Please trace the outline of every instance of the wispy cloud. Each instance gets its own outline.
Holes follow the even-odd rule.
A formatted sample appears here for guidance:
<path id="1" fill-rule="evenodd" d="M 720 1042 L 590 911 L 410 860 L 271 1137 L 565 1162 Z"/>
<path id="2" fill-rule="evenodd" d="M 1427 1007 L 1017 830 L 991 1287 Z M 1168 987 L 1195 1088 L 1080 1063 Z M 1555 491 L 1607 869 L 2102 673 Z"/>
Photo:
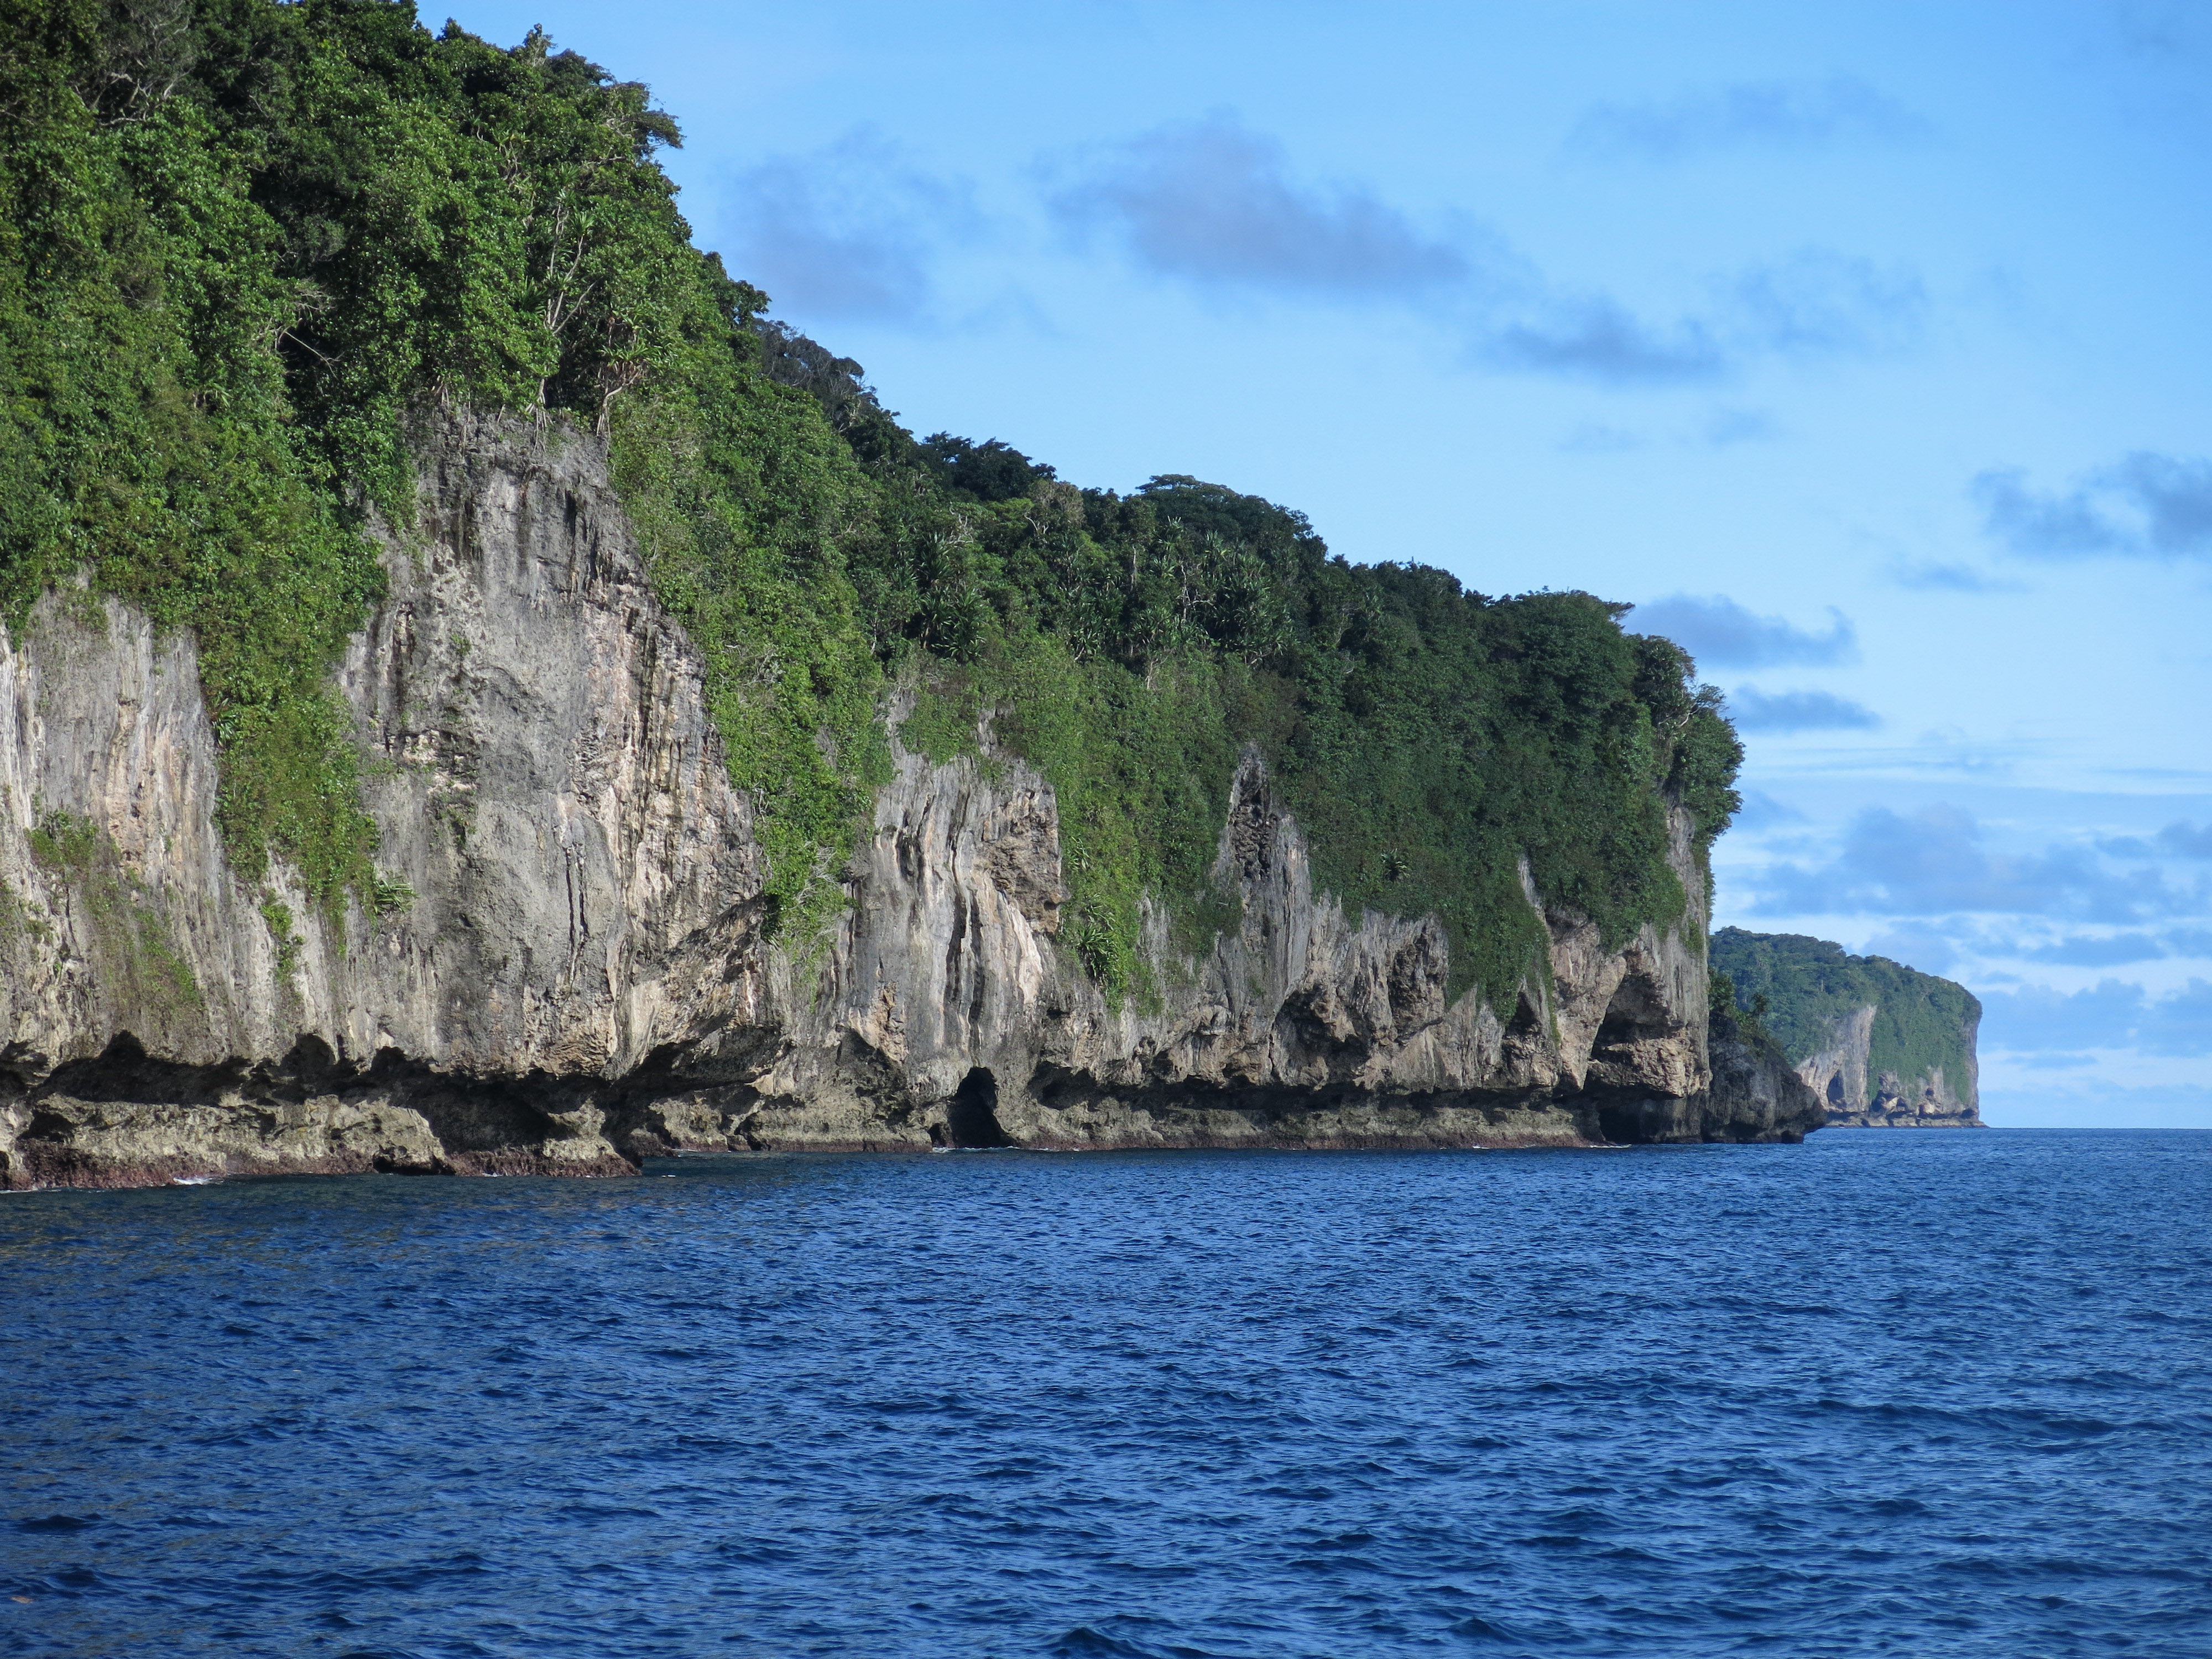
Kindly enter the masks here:
<path id="1" fill-rule="evenodd" d="M 2212 859 L 2212 823 L 2200 826 L 2190 820 L 2179 820 L 2162 828 L 2154 837 L 2126 836 L 2100 842 L 2100 849 L 2115 858 L 2142 859 L 2168 857 L 2201 860 Z"/>
<path id="2" fill-rule="evenodd" d="M 2027 1053 L 2122 1048 L 2143 1011 L 2147 997 L 2142 986 L 2109 978 L 2094 988 L 2069 994 L 2039 985 L 1984 994 L 1984 1039 L 1992 1046 Z"/>
<path id="3" fill-rule="evenodd" d="M 1692 319 L 1662 326 L 1638 319 L 1612 298 L 1593 297 L 1552 302 L 1539 319 L 1510 323 L 1497 330 L 1477 349 L 1480 358 L 1493 367 L 1563 375 L 1618 385 L 1664 385 L 1712 380 L 1724 374 L 1731 366 L 1729 354 L 1705 322 Z"/>
<path id="4" fill-rule="evenodd" d="M 1676 449 L 1715 450 L 1778 441 L 1785 430 L 1771 415 L 1756 409 L 1720 406 L 1698 421 L 1669 429 L 1653 432 L 1595 420 L 1581 421 L 1561 439 L 1559 447 L 1565 453 L 1593 455 L 1624 453 L 1662 445 Z"/>
<path id="5" fill-rule="evenodd" d="M 1747 685 L 1729 695 L 1729 709 L 1734 723 L 1742 731 L 1784 733 L 1818 730 L 1872 729 L 1881 726 L 1881 718 L 1864 706 L 1827 692 L 1801 690 L 1770 695 Z"/>
<path id="6" fill-rule="evenodd" d="M 1601 103 L 1579 118 L 1567 139 L 1569 149 L 1592 156 L 1672 162 L 1700 154 L 1742 149 L 1808 150 L 1848 142 L 1901 143 L 1923 138 L 1930 131 L 1928 122 L 1895 99 L 1855 76 L 1838 75 L 1818 80 L 1771 80 L 1735 82 L 1662 100 Z"/>
<path id="7" fill-rule="evenodd" d="M 2071 935 L 2022 952 L 2024 959 L 2062 965 L 2088 967 L 2111 967 L 2162 958 L 2168 953 L 2163 942 L 2148 933 L 2136 931 L 2100 935 Z"/>
<path id="8" fill-rule="evenodd" d="M 1547 276 L 1476 217 L 1455 212 L 1419 219 L 1362 180 L 1318 180 L 1298 174 L 1284 144 L 1224 111 L 1201 120 L 1174 124 L 1058 161 L 1045 204 L 1051 217 L 1080 243 L 1116 246 L 1135 268 L 1217 296 L 1261 295 L 1339 303 L 1406 306 L 1462 339 L 1466 360 L 1478 366 L 1631 388 L 1719 380 L 1756 360 L 1876 356 L 1910 345 L 1923 331 L 1928 297 L 1915 274 L 1824 248 L 1807 248 L 1710 282 L 1699 302 L 1676 315 L 1645 316 L 1610 293 Z M 1753 434 L 1741 428 L 1715 441 L 1739 441 Z"/>
<path id="9" fill-rule="evenodd" d="M 1949 913 L 2006 913 L 2116 924 L 2197 912 L 2205 903 L 2205 892 L 2175 887 L 2154 868 L 2116 869 L 2091 845 L 2057 845 L 2027 855 L 1992 851 L 1973 816 L 1956 807 L 1938 805 L 1906 817 L 1885 807 L 1868 807 L 1851 822 L 1838 853 L 1824 864 L 1775 863 L 1751 877 L 1765 914 L 1941 915 Z"/>
<path id="10" fill-rule="evenodd" d="M 2193 977 L 2183 989 L 2152 1000 L 2135 1033 L 2135 1045 L 2148 1052 L 2191 1055 L 2212 1053 L 2212 982 Z"/>
<path id="11" fill-rule="evenodd" d="M 2020 985 L 2021 976 L 1989 964 L 2015 963 L 2091 969 L 2118 968 L 2154 962 L 2212 957 L 2212 932 L 2197 926 L 2079 926 L 2062 918 L 1984 913 L 1897 920 L 1863 948 L 1869 953 L 1887 955 L 1933 972 L 1948 972 L 1936 959 L 1952 964 L 1968 959 L 1983 965 L 1977 980 L 1984 983 Z M 2169 889 L 2161 902 L 2187 901 L 2187 892 Z"/>
<path id="12" fill-rule="evenodd" d="M 1997 577 L 1963 562 L 1927 562 L 1893 566 L 1889 575 L 1899 586 L 1916 591 L 1982 594 L 2012 593 L 2026 592 L 2025 585 L 2014 580 Z"/>
<path id="13" fill-rule="evenodd" d="M 1781 617 L 1759 616 L 1727 597 L 1674 594 L 1635 608 L 1632 625 L 1638 632 L 1660 635 L 1676 641 L 1705 665 L 1747 668 L 1793 665 L 1832 665 L 1856 661 L 1858 653 L 1855 629 L 1841 612 L 1831 609 L 1831 623 L 1824 633 L 1801 629 Z"/>
<path id="14" fill-rule="evenodd" d="M 1520 305 L 1520 316 L 1483 331 L 1475 348 L 1476 358 L 1492 367 L 1554 374 L 1621 386 L 1660 386 L 1719 380 L 1758 360 L 1882 356 L 1909 348 L 1923 333 L 1929 300 L 1915 275 L 1824 249 L 1808 248 L 1713 284 L 1701 310 L 1660 322 L 1639 316 L 1611 296 L 1546 290 Z"/>
<path id="15" fill-rule="evenodd" d="M 2063 492 L 2032 489 L 2020 469 L 1986 470 L 1973 480 L 1971 494 L 1983 510 L 1985 532 L 2019 555 L 2061 559 L 2114 555 L 2170 558 L 2212 556 L 2212 459 L 2173 456 L 2140 451 L 2086 475 Z"/>
<path id="16" fill-rule="evenodd" d="M 2080 968 L 2111 968 L 2169 959 L 2212 957 L 2212 932 L 2197 926 L 2128 927 L 2109 929 L 2072 930 L 2063 921 L 2021 916 L 2010 926 L 2000 919 L 1986 924 L 1956 915 L 1918 925 L 1953 942 L 1965 953 L 1985 962 L 2008 961 Z M 2100 850 L 2108 850 L 2113 843 L 2102 843 Z"/>
<path id="17" fill-rule="evenodd" d="M 2159 848 L 2168 855 L 2195 860 L 2212 860 L 2212 823 L 2200 826 L 2190 821 L 2178 821 L 2163 828 L 2156 837 Z"/>
<path id="18" fill-rule="evenodd" d="M 1984 994 L 1984 1034 L 1991 1048 L 2031 1054 L 2064 1051 L 2128 1049 L 2151 1054 L 2191 1056 L 2212 1054 L 2212 981 L 2193 977 L 2183 988 L 2154 998 L 2138 985 L 2109 978 L 2093 988 L 2068 994 L 2034 986 Z"/>
<path id="19" fill-rule="evenodd" d="M 1425 232 L 1364 184 L 1345 182 L 1318 185 L 1295 179 L 1281 143 L 1220 112 L 1204 120 L 1162 127 L 1106 152 L 1083 177 L 1054 192 L 1048 205 L 1062 225 L 1080 235 L 1108 235 L 1143 268 L 1206 287 L 1255 289 L 1333 299 L 1407 298 L 1464 288 L 1476 276 L 1475 261 L 1460 243 Z"/>
<path id="20" fill-rule="evenodd" d="M 938 301 L 931 270 L 938 246 L 947 236 L 974 236 L 983 223 L 965 182 L 935 176 L 873 129 L 860 128 L 813 152 L 772 157 L 740 174 L 733 184 L 732 267 L 766 289 L 785 314 L 828 320 L 919 321 L 931 314 Z"/>
<path id="21" fill-rule="evenodd" d="M 1887 353 L 1911 346 L 1923 332 L 1929 302 L 1923 285 L 1912 272 L 1821 248 L 1805 248 L 1779 261 L 1750 270 L 1730 283 L 1720 300 L 1721 326 L 1747 350 L 1793 357 Z"/>

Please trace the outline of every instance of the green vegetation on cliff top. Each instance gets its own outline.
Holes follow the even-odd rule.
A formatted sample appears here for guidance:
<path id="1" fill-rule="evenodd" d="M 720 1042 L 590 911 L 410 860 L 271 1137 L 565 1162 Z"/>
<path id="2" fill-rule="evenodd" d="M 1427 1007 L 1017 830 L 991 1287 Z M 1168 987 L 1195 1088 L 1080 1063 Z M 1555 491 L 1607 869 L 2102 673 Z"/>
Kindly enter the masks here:
<path id="1" fill-rule="evenodd" d="M 1059 795 L 1068 884 L 1067 937 L 1109 991 L 1146 993 L 1142 906 L 1164 905 L 1186 945 L 1234 918 L 1208 878 L 1238 755 L 1255 745 L 1311 841 L 1317 878 L 1351 906 L 1443 918 L 1456 981 L 1502 997 L 1540 960 L 1543 935 L 1522 896 L 1520 860 L 1547 901 L 1590 915 L 1612 939 L 1681 916 L 1686 896 L 1667 861 L 1668 801 L 1689 809 L 1700 854 L 1735 809 L 1735 739 L 1676 647 L 1621 630 L 1619 607 L 1571 592 L 1491 599 L 1419 564 L 1346 565 L 1291 511 L 1188 477 L 1161 477 L 1129 495 L 1075 488 L 1002 444 L 911 435 L 859 383 L 859 369 L 763 318 L 767 298 L 694 249 L 654 151 L 678 137 L 646 94 L 536 34 L 509 52 L 381 0 L 0 0 L 0 602 L 18 625 L 40 592 L 79 577 L 195 633 L 225 768 L 221 821 L 245 868 L 285 858 L 326 905 L 377 895 L 374 826 L 357 805 L 356 757 L 329 669 L 381 591 L 368 526 L 410 518 L 410 422 L 444 406 L 538 412 L 603 433 L 657 588 L 703 649 L 733 781 L 754 797 L 780 927 L 801 951 L 843 900 L 838 881 L 892 759 L 886 711 L 912 703 L 904 740 L 941 758 L 993 743 L 1039 768 Z"/>
<path id="2" fill-rule="evenodd" d="M 1715 980 L 1731 981 L 1730 1003 L 1753 1006 L 1764 998 L 1760 1022 L 1780 1044 L 1793 1066 L 1830 1044 L 1835 1020 L 1869 1006 L 1875 1007 L 1869 1063 L 1870 1087 L 1887 1072 L 1909 1088 L 1939 1067 L 1958 1097 L 1970 1099 L 1972 1043 L 1982 1012 L 1978 1000 L 1962 986 L 1882 957 L 1850 956 L 1835 943 L 1791 934 L 1764 935 L 1728 927 L 1712 934 L 1710 959 Z"/>

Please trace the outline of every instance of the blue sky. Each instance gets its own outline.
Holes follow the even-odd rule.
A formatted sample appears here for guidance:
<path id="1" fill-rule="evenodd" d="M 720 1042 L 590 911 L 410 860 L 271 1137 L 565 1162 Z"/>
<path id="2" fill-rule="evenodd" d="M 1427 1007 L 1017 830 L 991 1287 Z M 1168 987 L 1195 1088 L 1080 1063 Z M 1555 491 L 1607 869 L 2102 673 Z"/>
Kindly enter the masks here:
<path id="1" fill-rule="evenodd" d="M 1996 1123 L 2212 1123 L 2212 7 L 2148 0 L 1605 3 L 1128 3 L 611 6 L 494 3 L 461 9 L 461 25 L 507 44 L 533 25 L 655 92 L 687 133 L 670 163 L 699 240 L 772 294 L 775 314 L 853 357 L 913 428 L 1004 439 L 1080 483 L 1127 489 L 1160 471 L 1188 472 L 1299 507 L 1346 556 L 1440 564 L 1486 592 L 1578 586 L 1638 605 L 1629 625 L 1680 637 L 1730 697 L 1748 744 L 1747 813 L 1718 854 L 1720 920 L 1827 937 L 1960 978 L 1985 1000 L 1984 1110 Z"/>

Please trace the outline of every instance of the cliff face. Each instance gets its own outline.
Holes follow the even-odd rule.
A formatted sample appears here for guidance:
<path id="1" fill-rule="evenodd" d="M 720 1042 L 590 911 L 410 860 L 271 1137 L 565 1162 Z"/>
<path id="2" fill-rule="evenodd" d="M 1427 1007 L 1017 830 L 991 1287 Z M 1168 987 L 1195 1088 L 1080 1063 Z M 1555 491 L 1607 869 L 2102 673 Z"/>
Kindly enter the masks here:
<path id="1" fill-rule="evenodd" d="M 1794 935 L 1762 935 L 1728 927 L 1713 936 L 1712 966 L 1731 976 L 1740 1002 L 1764 995 L 1767 1002 L 1766 1024 L 1774 1031 L 1796 1073 L 1823 1103 L 1826 1123 L 1839 1127 L 1979 1127 L 1976 1043 L 1980 1011 L 1978 1002 L 1960 985 L 1883 958 L 1851 957 L 1833 943 Z"/>
<path id="2" fill-rule="evenodd" d="M 1869 1004 L 1832 1018 L 1827 1041 L 1796 1065 L 1796 1073 L 1823 1101 L 1826 1123 L 1839 1127 L 1979 1127 L 1972 1029 L 1965 1033 L 1966 1055 L 1959 1085 L 1955 1090 L 1943 1064 L 1930 1064 L 1907 1079 L 1893 1069 L 1875 1070 L 1869 1061 L 1879 1006 Z"/>
<path id="3" fill-rule="evenodd" d="M 763 937 L 763 862 L 702 696 L 703 662 L 655 600 L 592 440 L 517 422 L 453 421 L 426 446 L 419 524 L 385 550 L 390 592 L 341 670 L 368 765 L 365 800 L 383 831 L 378 866 L 415 895 L 403 910 L 322 916 L 280 867 L 251 881 L 230 865 L 216 828 L 216 761 L 191 641 L 115 601 L 50 593 L 23 636 L 0 646 L 0 1160 L 12 1182 L 130 1182 L 239 1170 L 618 1172 L 671 1147 L 1573 1145 L 1609 1139 L 1796 1139 L 1806 1126 L 1751 1090 L 1708 1085 L 1702 909 L 1608 951 L 1589 922 L 1550 912 L 1551 982 L 1524 985 L 1503 1020 L 1472 995 L 1448 1003 L 1444 932 L 1434 920 L 1350 916 L 1313 890 L 1304 840 L 1253 757 L 1238 774 L 1215 868 L 1229 922 L 1202 960 L 1179 958 L 1158 915 L 1148 938 L 1161 994 L 1111 1006 L 1058 942 L 1059 832 L 1052 788 L 1012 757 L 938 765 L 903 750 L 846 878 L 854 902 L 828 941 L 797 959 Z M 1677 813 L 1671 861 L 1698 897 L 1687 818 Z"/>
<path id="4" fill-rule="evenodd" d="M 1744 1139 L 1799 1139 L 1831 1121 L 1821 1096 L 1790 1066 L 1785 1054 L 1773 1041 L 1731 1014 L 1715 1011 L 1709 1026 L 1709 1048 L 1712 1070 L 1711 1098 L 1720 1104 L 1726 1121 L 1741 1127 Z"/>

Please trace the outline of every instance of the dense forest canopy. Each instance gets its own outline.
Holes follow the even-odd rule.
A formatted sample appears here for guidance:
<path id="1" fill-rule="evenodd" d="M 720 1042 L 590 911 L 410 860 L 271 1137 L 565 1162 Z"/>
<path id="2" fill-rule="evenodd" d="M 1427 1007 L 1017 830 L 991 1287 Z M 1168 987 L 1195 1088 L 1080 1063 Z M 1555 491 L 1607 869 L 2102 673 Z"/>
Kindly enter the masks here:
<path id="1" fill-rule="evenodd" d="M 1870 1088 L 1887 1073 L 1907 1087 L 1939 1067 L 1951 1088 L 1963 1095 L 1972 1075 L 1972 1042 L 1982 1013 L 1979 1002 L 1964 987 L 1880 957 L 1850 956 L 1839 945 L 1804 935 L 1762 935 L 1729 927 L 1712 935 L 1711 961 L 1716 981 L 1729 981 L 1733 1002 L 1761 1009 L 1759 1018 L 1795 1066 L 1832 1042 L 1835 1021 L 1869 1006 L 1875 1007 L 1869 1060 Z"/>
<path id="2" fill-rule="evenodd" d="M 1576 592 L 1490 599 L 1421 564 L 1347 565 L 1294 512 L 1190 477 L 1162 476 L 1129 495 L 1079 488 L 1002 442 L 908 433 L 845 360 L 767 317 L 768 298 L 695 248 L 654 154 L 680 136 L 645 92 L 533 33 L 507 51 L 448 26 L 433 35 L 399 0 L 0 0 L 0 599 L 18 625 L 41 592 L 78 578 L 195 631 L 225 768 L 221 821 L 246 870 L 281 855 L 329 905 L 385 896 L 331 665 L 381 591 L 370 527 L 410 520 L 410 432 L 441 406 L 534 411 L 603 434 L 658 591 L 703 649 L 733 781 L 753 796 L 781 928 L 800 951 L 844 900 L 838 879 L 890 760 L 890 710 L 907 744 L 941 758 L 992 742 L 1041 769 L 1060 800 L 1071 943 L 1112 994 L 1148 990 L 1139 923 L 1148 895 L 1191 947 L 1230 919 L 1208 877 L 1238 756 L 1256 745 L 1312 842 L 1317 878 L 1351 906 L 1443 918 L 1455 980 L 1502 999 L 1540 961 L 1544 934 L 1522 898 L 1521 860 L 1545 899 L 1595 917 L 1610 939 L 1682 915 L 1686 895 L 1666 860 L 1668 802 L 1689 810 L 1700 854 L 1730 818 L 1739 746 L 1679 647 L 1620 628 L 1621 608 Z"/>

